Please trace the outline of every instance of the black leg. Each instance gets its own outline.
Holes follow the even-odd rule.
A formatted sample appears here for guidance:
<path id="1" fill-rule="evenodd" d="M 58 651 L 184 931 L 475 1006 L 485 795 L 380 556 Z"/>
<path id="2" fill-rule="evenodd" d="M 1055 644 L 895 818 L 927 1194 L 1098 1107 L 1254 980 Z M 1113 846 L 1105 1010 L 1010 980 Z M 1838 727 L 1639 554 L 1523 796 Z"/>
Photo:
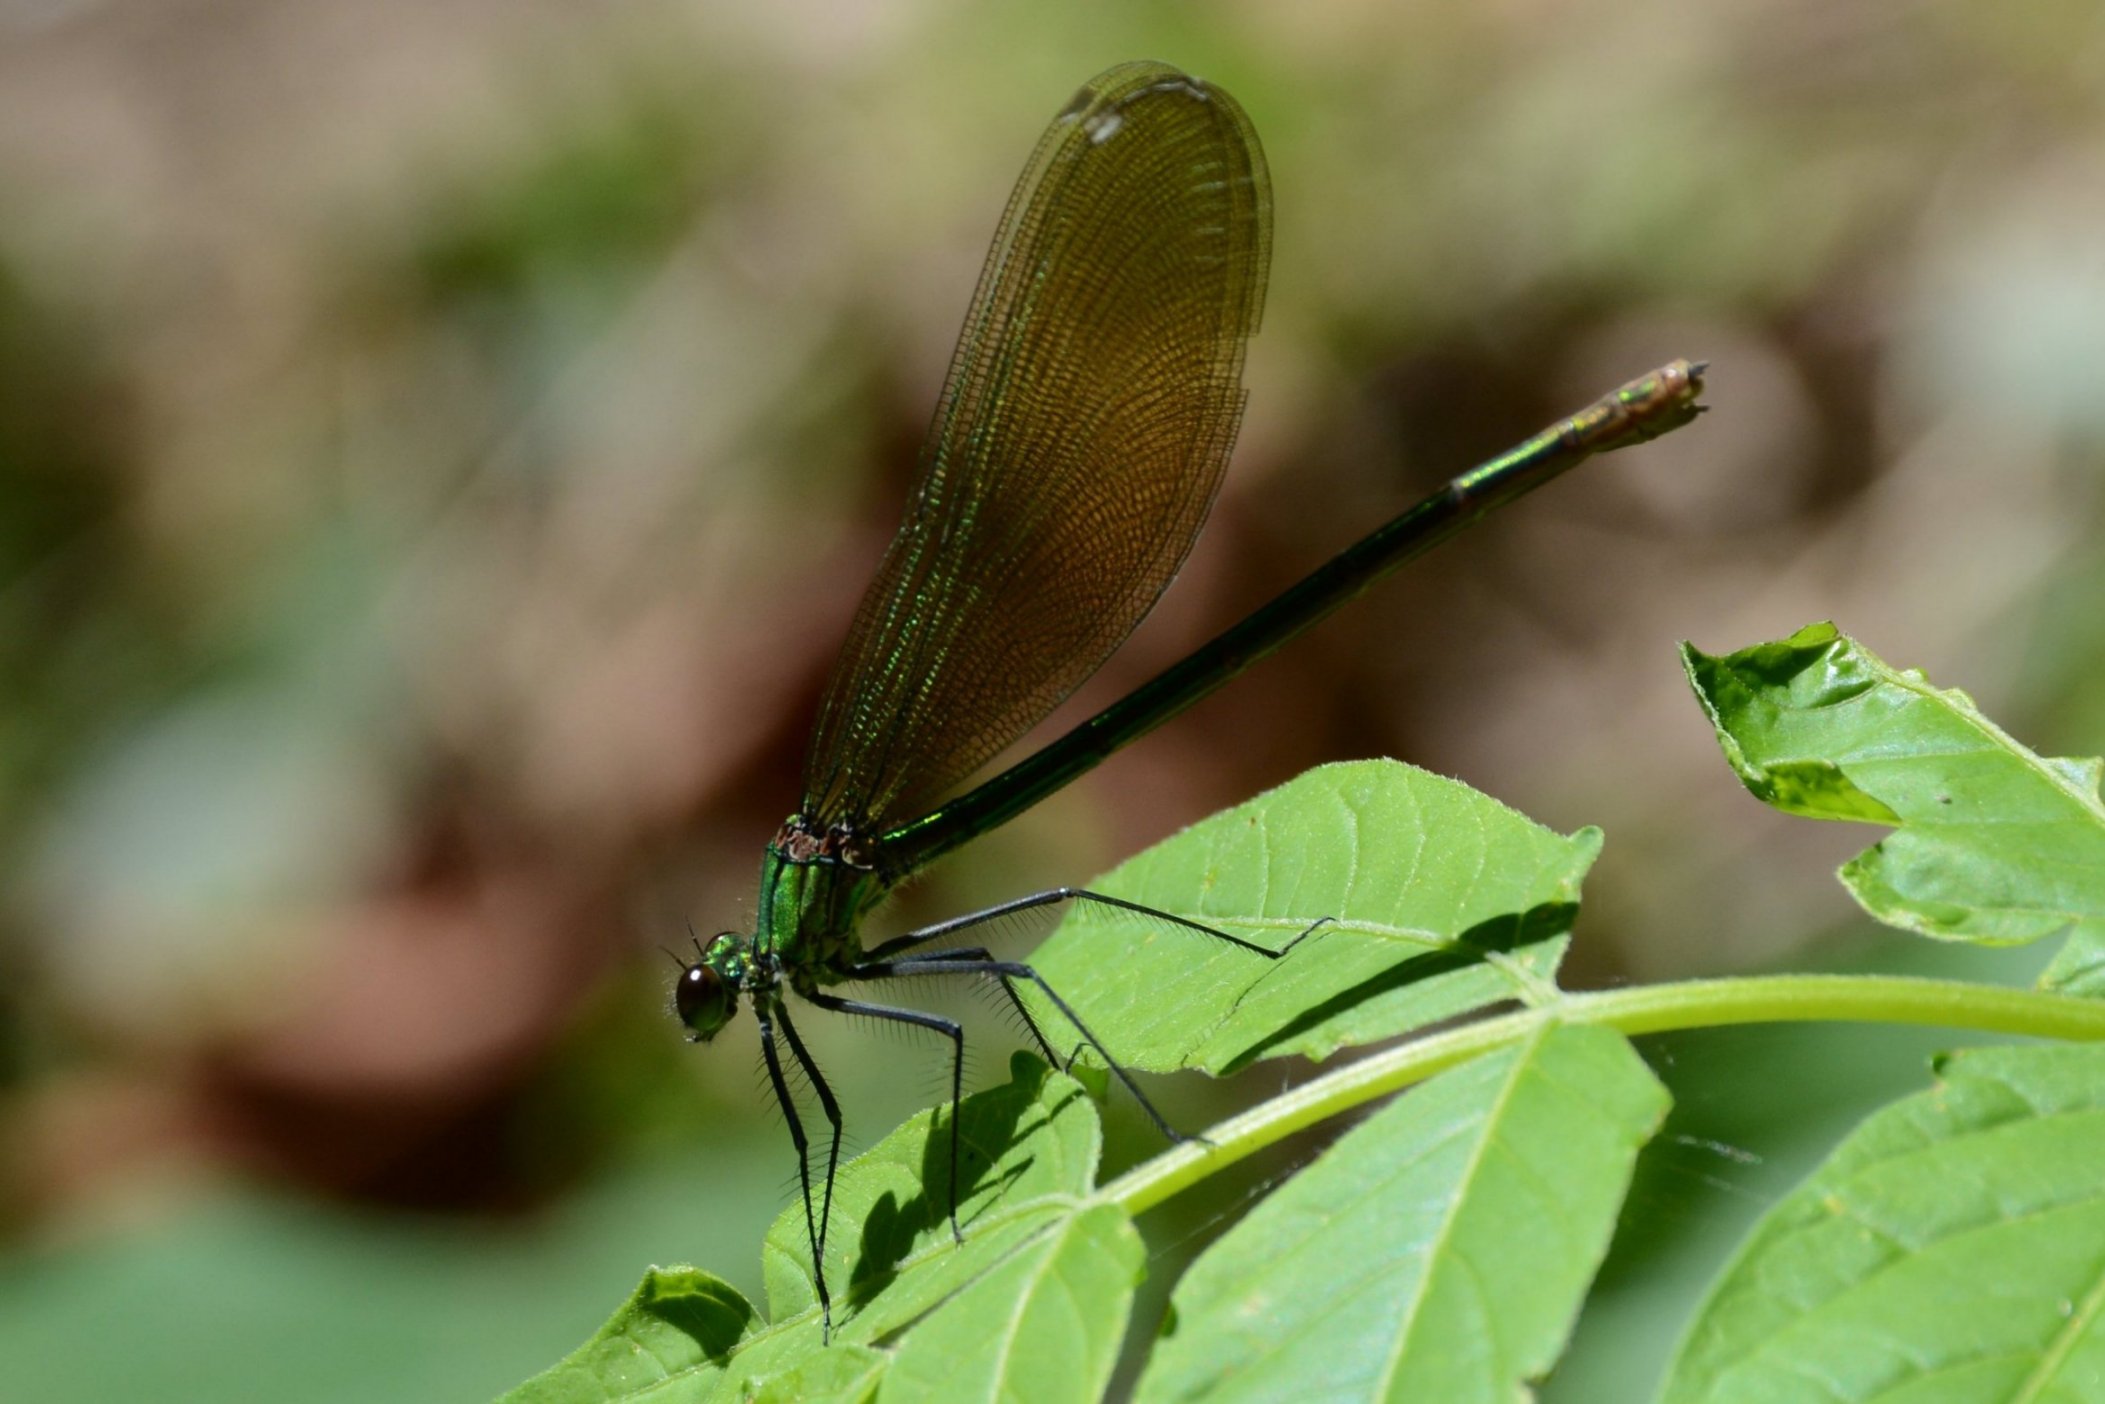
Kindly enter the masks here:
<path id="1" fill-rule="evenodd" d="M 1045 1037 L 1032 1014 L 1009 978 L 1001 975 L 999 981 L 1013 1008 L 1022 1020 L 1035 1043 L 1045 1055 L 1049 1064 L 1058 1065 L 1058 1057 Z M 991 953 L 982 947 L 960 953 L 971 956 L 992 959 Z"/>
<path id="2" fill-rule="evenodd" d="M 843 1134 L 843 1120 L 837 1100 L 805 1046 L 788 1015 L 786 1005 L 778 1003 L 773 1011 L 792 1052 L 812 1086 L 830 1126 L 830 1136 L 821 1209 L 814 1252 L 822 1262 L 830 1226 L 830 1213 Z"/>
<path id="3" fill-rule="evenodd" d="M 957 1216 L 960 1162 L 960 1112 L 964 1043 L 963 1026 L 946 1018 L 924 1012 L 881 1005 L 815 991 L 805 997 L 819 1007 L 844 1013 L 861 1015 L 918 1026 L 940 1032 L 953 1043 L 950 1142 L 949 1220 L 955 1242 L 963 1243 Z"/>
<path id="4" fill-rule="evenodd" d="M 830 1340 L 830 1299 L 825 1282 L 823 1259 L 823 1245 L 814 1214 L 809 1174 L 808 1142 L 782 1071 L 774 1036 L 773 1022 L 766 1002 L 756 1001 L 755 1010 L 765 1064 L 799 1158 L 799 1177 L 812 1257 L 814 1284 L 822 1311 L 822 1340 Z"/>
<path id="5" fill-rule="evenodd" d="M 1026 980 L 1036 985 L 1106 1063 L 1164 1137 L 1174 1143 L 1191 1139 L 1171 1126 L 1123 1066 L 1110 1053 L 1065 1000 L 1028 964 L 991 959 L 982 952 L 960 951 L 858 964 L 847 972 L 853 979 L 870 980 L 934 974 L 991 975 L 1007 980 Z"/>
<path id="6" fill-rule="evenodd" d="M 1064 1068 L 1061 1058 L 1052 1047 L 1009 977 L 997 976 L 1000 986 L 1049 1065 Z M 985 948 L 954 948 L 941 953 L 948 958 L 994 960 L 992 952 Z M 1067 1063 L 1071 1064 L 1073 1055 L 1069 1055 Z"/>
<path id="7" fill-rule="evenodd" d="M 1181 916 L 1113 896 L 1075 887 L 1060 887 L 1035 893 L 912 931 L 887 941 L 866 952 L 865 960 L 881 964 L 906 951 L 1002 917 L 1070 901 L 1095 904 L 1156 919 L 1227 942 L 1270 959 L 1279 959 L 1333 918 L 1325 916 L 1310 924 L 1284 946 L 1276 950 L 1212 926 Z"/>

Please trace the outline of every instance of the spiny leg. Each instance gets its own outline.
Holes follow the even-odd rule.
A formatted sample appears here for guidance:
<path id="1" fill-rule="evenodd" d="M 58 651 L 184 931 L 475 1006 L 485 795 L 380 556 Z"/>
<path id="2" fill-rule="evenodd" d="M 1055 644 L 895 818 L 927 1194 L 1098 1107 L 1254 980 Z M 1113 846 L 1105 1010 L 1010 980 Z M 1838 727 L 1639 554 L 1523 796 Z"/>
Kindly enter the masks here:
<path id="1" fill-rule="evenodd" d="M 830 1213 L 843 1134 L 843 1120 L 838 1102 L 791 1021 L 785 1004 L 777 1003 L 774 1012 L 792 1052 L 811 1084 L 829 1123 L 831 1132 L 827 1160 L 821 1213 L 819 1217 L 815 1253 L 822 1260 L 830 1226 Z M 809 1209 L 807 1188 L 807 1214 Z"/>
<path id="2" fill-rule="evenodd" d="M 1058 1065 L 1058 1057 L 1038 1025 L 1034 1017 L 1009 978 L 1001 975 L 999 982 L 1003 991 L 1038 1047 L 1045 1054 L 1049 1064 Z M 973 948 L 959 953 L 971 956 L 992 959 L 991 952 L 983 948 Z"/>
<path id="3" fill-rule="evenodd" d="M 1062 887 L 1031 894 L 906 933 L 867 951 L 865 961 L 846 972 L 854 979 L 880 979 L 922 974 L 975 974 L 995 976 L 1050 1064 L 1063 1064 L 1011 981 L 1024 978 L 1034 983 L 1081 1034 L 1084 1046 L 1093 1047 L 1163 1136 L 1175 1144 L 1194 1139 L 1176 1130 L 1066 1001 L 1034 969 L 1026 964 L 996 960 L 986 948 L 963 948 L 925 956 L 898 958 L 901 953 L 1002 917 L 1070 901 L 1092 903 L 1157 919 L 1224 941 L 1275 961 L 1334 919 L 1326 915 L 1312 923 L 1276 950 L 1189 918 L 1102 893 L 1074 887 Z M 950 1217 L 954 1236 L 962 1242 L 957 1216 L 963 1032 L 954 1021 L 916 1011 L 815 993 L 811 1001 L 825 1008 L 889 1019 L 934 1029 L 953 1039 Z M 1080 1046 L 1064 1063 L 1071 1066 Z"/>
<path id="4" fill-rule="evenodd" d="M 822 1340 L 830 1340 L 830 1298 L 825 1282 L 822 1244 L 813 1210 L 809 1173 L 808 1141 L 783 1074 L 774 1037 L 773 1023 L 765 1003 L 756 1002 L 755 1008 L 764 1060 L 774 1090 L 788 1126 L 799 1160 L 799 1176 L 808 1237 L 812 1252 L 813 1279 L 822 1312 Z"/>
<path id="5" fill-rule="evenodd" d="M 1093 904 L 1160 920 L 1231 944 L 1273 960 L 1282 958 L 1310 935 L 1334 919 L 1326 915 L 1307 926 L 1282 947 L 1274 949 L 1213 926 L 1183 916 L 1107 894 L 1076 887 L 1059 887 L 1031 894 L 927 926 L 883 942 L 866 953 L 866 961 L 881 964 L 915 948 L 999 918 L 1068 901 Z"/>
<path id="6" fill-rule="evenodd" d="M 1073 1009 L 1030 965 L 988 958 L 983 952 L 960 951 L 858 964 L 848 970 L 852 979 L 867 980 L 934 974 L 992 975 L 1006 979 L 1028 980 L 1037 986 L 1098 1054 L 1165 1138 L 1177 1144 L 1194 1138 L 1177 1131 L 1158 1110 L 1123 1065 L 1117 1061 Z"/>
<path id="7" fill-rule="evenodd" d="M 1053 1048 L 1009 977 L 997 976 L 998 983 L 1040 1051 L 1044 1053 L 1048 1064 L 1058 1067 L 1063 1066 L 1061 1058 Z M 994 956 L 989 949 L 981 947 L 948 949 L 941 953 L 945 958 L 993 960 Z M 1068 1063 L 1072 1062 L 1071 1054 Z"/>
<path id="8" fill-rule="evenodd" d="M 957 1216 L 960 1166 L 960 1111 L 963 1067 L 964 1037 L 962 1026 L 954 1021 L 937 1015 L 817 992 L 805 996 L 819 1007 L 844 1013 L 861 1015 L 913 1025 L 937 1031 L 952 1041 L 950 1154 L 949 1219 L 955 1241 L 962 1244 L 962 1235 Z M 858 970 L 855 978 L 864 978 Z"/>
<path id="9" fill-rule="evenodd" d="M 1065 1070 L 1070 1068 L 1081 1047 L 1063 1059 L 1052 1046 L 1010 978 L 1005 975 L 997 975 L 997 982 L 1037 1047 L 1044 1054 L 1048 1064 Z M 941 953 L 945 958 L 964 959 L 995 960 L 991 950 L 982 947 L 948 949 Z"/>

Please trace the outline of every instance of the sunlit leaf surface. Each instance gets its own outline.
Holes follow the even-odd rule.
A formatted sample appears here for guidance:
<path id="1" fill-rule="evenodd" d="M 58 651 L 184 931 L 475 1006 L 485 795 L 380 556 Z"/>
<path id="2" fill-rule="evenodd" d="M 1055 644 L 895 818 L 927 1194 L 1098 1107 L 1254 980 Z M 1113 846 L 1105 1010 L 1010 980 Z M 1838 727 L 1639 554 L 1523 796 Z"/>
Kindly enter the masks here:
<path id="1" fill-rule="evenodd" d="M 723 1379 L 728 1359 L 761 1326 L 751 1305 L 727 1283 L 695 1268 L 652 1269 L 629 1299 L 592 1339 L 556 1366 L 505 1396 L 504 1404 L 612 1404 L 629 1401 L 669 1404 L 673 1401 L 706 1398 Z"/>
<path id="2" fill-rule="evenodd" d="M 1159 1342 L 1139 1394 L 1143 1400 L 1439 1400 L 1446 1404 L 1507 1404 L 1555 1361 L 1609 1240 L 1637 1152 L 1667 1110 L 1667 1094 L 1624 1039 L 1605 1029 L 1546 1025 L 1519 1047 L 1459 1067 L 1406 1095 L 1346 1137 L 1241 1221 L 1193 1266 L 1174 1293 L 1172 1330 Z"/>
<path id="3" fill-rule="evenodd" d="M 2070 937 L 2042 983 L 2074 993 L 2105 993 L 2105 802 L 2100 802 L 2100 760 L 2041 758 L 1986 719 L 1962 691 L 1934 688 L 1918 671 L 1894 669 L 1829 624 L 1816 624 L 1784 640 L 1714 658 L 1684 644 L 1684 665 L 1729 760 L 1751 792 L 1789 814 L 1894 825 L 1896 831 L 1843 866 L 1839 876 L 1867 911 L 1882 922 L 1929 936 L 1987 944 L 2016 944 L 2064 933 Z"/>
<path id="4" fill-rule="evenodd" d="M 948 1219 L 949 1107 L 912 1118 L 863 1155 L 843 1166 L 835 1193 L 827 1272 L 842 1337 L 867 1340 L 924 1312 L 1015 1244 L 1031 1236 L 1092 1189 L 1101 1139 L 1094 1106 L 1078 1084 L 1020 1053 L 1012 1064 L 1013 1081 L 970 1097 L 963 1103 L 962 1177 L 958 1219 L 967 1241 L 961 1250 L 953 1240 Z M 792 1203 L 776 1218 L 763 1247 L 770 1316 L 777 1325 L 807 1312 L 817 1328 L 809 1244 L 801 1203 Z"/>
<path id="5" fill-rule="evenodd" d="M 1100 1398 L 1115 1363 L 1145 1254 L 1129 1216 L 1113 1205 L 1099 1205 L 1056 1222 L 905 1334 L 880 1392 L 883 1400 L 1037 1401 L 1087 1404 Z"/>
<path id="6" fill-rule="evenodd" d="M 1202 822 L 1143 852 L 1091 885 L 1103 891 L 1187 916 L 1278 950 L 1319 919 L 1331 919 L 1279 961 L 1164 923 L 1080 905 L 1032 961 L 1126 1065 L 1159 1071 L 1187 1066 L 1226 1073 L 1259 1058 L 1298 1054 L 1319 1058 L 1343 1046 L 1392 1036 L 1484 1005 L 1548 990 L 1567 942 L 1582 879 L 1600 849 L 1598 830 L 1561 836 L 1456 781 L 1386 759 L 1325 766 Z"/>
<path id="7" fill-rule="evenodd" d="M 929 1354 L 946 1355 L 961 1370 L 957 1341 L 979 1344 L 971 1378 L 985 1384 L 941 1397 L 1063 1400 L 1077 1397 L 1064 1382 L 1018 1383 L 1045 1343 L 1055 1341 L 1074 1363 L 1066 1379 L 1103 1380 L 1116 1356 L 1139 1267 L 1139 1242 L 1122 1210 L 1082 1202 L 1093 1187 L 1100 1139 L 1095 1108 L 1078 1083 L 1019 1053 L 1009 1082 L 966 1099 L 962 1111 L 965 1146 L 959 1217 L 967 1239 L 954 1243 L 947 1221 L 948 1112 L 919 1114 L 842 1169 L 831 1222 L 828 1280 L 835 1285 L 835 1334 L 823 1347 L 801 1204 L 792 1204 L 770 1229 L 765 1248 L 771 1323 L 727 1285 L 692 1269 L 653 1270 L 636 1294 L 584 1348 L 509 1396 L 517 1404 L 605 1404 L 634 1400 L 663 1404 L 758 1398 L 851 1400 L 869 1397 L 894 1362 L 927 1373 Z M 1009 1349 L 997 1348 L 1001 1332 L 1011 1332 Z"/>

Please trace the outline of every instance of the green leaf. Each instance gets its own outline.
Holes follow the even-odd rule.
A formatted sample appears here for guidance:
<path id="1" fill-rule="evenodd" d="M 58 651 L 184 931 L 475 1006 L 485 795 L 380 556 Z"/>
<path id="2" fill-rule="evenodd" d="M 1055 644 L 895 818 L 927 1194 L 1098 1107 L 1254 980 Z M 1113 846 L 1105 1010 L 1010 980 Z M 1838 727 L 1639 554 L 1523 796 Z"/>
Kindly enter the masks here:
<path id="1" fill-rule="evenodd" d="M 757 1380 L 750 1395 L 742 1395 L 754 1404 L 856 1404 L 874 1397 L 889 1359 L 883 1352 L 860 1346 L 838 1345 L 807 1356 L 788 1370 Z"/>
<path id="2" fill-rule="evenodd" d="M 2042 974 L 2038 983 L 2042 988 L 2068 994 L 2094 998 L 2105 998 L 2105 922 L 2087 921 L 2078 925 Z"/>
<path id="3" fill-rule="evenodd" d="M 1599 851 L 1600 833 L 1590 828 L 1564 838 L 1457 782 L 1392 760 L 1323 766 L 1155 845 L 1091 885 L 1098 890 L 1188 917 L 1278 950 L 1320 919 L 1331 919 L 1278 961 L 1161 921 L 1080 903 L 1032 962 L 1126 1066 L 1154 1070 L 1191 1067 L 1224 1074 L 1258 1058 L 1300 1054 L 1320 1059 L 1339 1047 L 1389 1037 L 1504 999 L 1541 997 L 1550 990 L 1576 911 L 1580 883 Z M 1036 1004 L 1048 1028 L 1064 1027 L 1056 1014 Z"/>
<path id="4" fill-rule="evenodd" d="M 776 1220 L 763 1248 L 772 1322 L 765 1323 L 735 1290 L 695 1270 L 652 1271 L 632 1299 L 584 1348 L 506 1398 L 513 1404 L 608 1404 L 612 1401 L 694 1404 L 720 1400 L 862 1400 L 881 1384 L 892 1353 L 878 1346 L 913 1341 L 921 1328 L 958 1331 L 960 1318 L 945 1311 L 990 1313 L 1033 1305 L 1015 1285 L 1020 1264 L 1043 1259 L 1051 1242 L 1058 1271 L 1035 1289 L 1051 1294 L 1061 1282 L 1088 1282 L 1092 1293 L 1103 1292 L 1102 1274 L 1089 1272 L 1089 1252 L 1118 1236 L 1086 1198 L 1094 1188 L 1100 1133 L 1094 1106 L 1080 1085 L 1025 1053 L 1012 1059 L 1010 1083 L 967 1097 L 961 1109 L 963 1190 L 958 1215 L 967 1241 L 956 1244 L 948 1224 L 949 1109 L 921 1113 L 839 1170 L 827 1258 L 836 1324 L 831 1347 L 823 1345 L 800 1197 Z M 1125 1311 L 1114 1291 L 1102 1299 L 1117 1308 L 1107 1351 L 1114 1354 Z M 1130 1298 L 1132 1271 L 1121 1290 Z"/>
<path id="5" fill-rule="evenodd" d="M 1128 1215 L 1113 1205 L 1100 1205 L 1067 1218 L 1018 1249 L 967 1290 L 955 1296 L 906 1334 L 884 1379 L 882 1400 L 1004 1401 L 1085 1404 L 1100 1399 L 1115 1364 L 1145 1252 Z"/>
<path id="6" fill-rule="evenodd" d="M 827 1277 L 835 1300 L 835 1349 L 883 1346 L 879 1397 L 1032 1400 L 1095 1398 L 1116 1359 L 1143 1253 L 1126 1213 L 1112 1205 L 1090 1205 L 1101 1139 L 1094 1106 L 1077 1083 L 1021 1052 L 1012 1059 L 1012 1082 L 968 1098 L 962 1106 L 964 1192 L 958 1209 L 964 1244 L 953 1241 L 947 1216 L 949 1148 L 947 1109 L 918 1115 L 842 1170 L 836 1195 Z M 779 1216 L 765 1243 L 769 1298 L 777 1329 L 796 1322 L 787 1336 L 807 1355 L 819 1345 L 806 1230 L 800 1201 Z M 735 1359 L 729 1382 L 783 1390 L 780 1373 L 794 1357 L 754 1353 Z M 834 1398 L 800 1375 L 788 1398 Z M 854 1374 L 852 1388 L 866 1389 L 866 1377 Z"/>
<path id="7" fill-rule="evenodd" d="M 705 1272 L 685 1267 L 650 1270 L 632 1296 L 587 1343 L 557 1365 L 505 1395 L 502 1404 L 610 1404 L 614 1401 L 652 1401 L 657 1404 L 704 1397 L 722 1377 L 729 1359 L 759 1325 L 754 1308 L 734 1288 Z"/>
<path id="8" fill-rule="evenodd" d="M 1750 791 L 1780 810 L 1809 817 L 1892 824 L 1897 831 L 1843 866 L 1840 877 L 1865 910 L 1882 922 L 1933 937 L 1985 944 L 2020 944 L 2067 931 L 2072 939 L 2043 983 L 2070 992 L 2105 991 L 2105 802 L 2100 802 L 2100 761 L 2041 758 L 2001 731 L 1960 691 L 1935 689 L 1916 671 L 1896 671 L 1828 624 L 1817 624 L 1786 639 L 1715 658 L 1683 644 L 1684 667 L 1730 762 Z"/>
<path id="9" fill-rule="evenodd" d="M 948 1220 L 950 1135 L 948 1105 L 916 1115 L 841 1169 L 837 1180 L 828 1245 L 827 1276 L 840 1338 L 867 1341 L 930 1309 L 1024 1240 L 1041 1232 L 1093 1189 L 1101 1135 L 1094 1105 L 1077 1082 L 1046 1068 L 1037 1058 L 1021 1052 L 1012 1058 L 1010 1083 L 972 1095 L 962 1104 L 958 1220 L 967 1242 L 956 1244 Z M 770 1317 L 777 1326 L 803 1315 L 818 1324 L 808 1234 L 800 1197 L 779 1215 L 762 1245 Z M 814 1191 L 821 1185 L 822 1163 L 814 1166 Z"/>
<path id="10" fill-rule="evenodd" d="M 1768 1214 L 1727 1269 L 1684 1342 L 1663 1397 L 1667 1404 L 1724 1404 L 1728 1401 L 1939 1401 L 2036 1401 L 2055 1404 L 2105 1401 L 2105 1048 L 2073 1046 L 1986 1049 L 1946 1059 L 1938 1086 L 1868 1118 L 1810 1179 Z"/>
<path id="11" fill-rule="evenodd" d="M 1157 1346 L 1139 1390 L 1141 1400 L 1438 1400 L 1445 1404 L 1508 1404 L 1555 1361 L 1609 1240 L 1639 1147 L 1658 1129 L 1668 1096 L 1625 1039 L 1606 1029 L 1545 1023 L 1525 1043 L 1445 1072 L 1356 1129 L 1234 1227 L 1188 1271 L 1173 1296 L 1173 1326 Z"/>

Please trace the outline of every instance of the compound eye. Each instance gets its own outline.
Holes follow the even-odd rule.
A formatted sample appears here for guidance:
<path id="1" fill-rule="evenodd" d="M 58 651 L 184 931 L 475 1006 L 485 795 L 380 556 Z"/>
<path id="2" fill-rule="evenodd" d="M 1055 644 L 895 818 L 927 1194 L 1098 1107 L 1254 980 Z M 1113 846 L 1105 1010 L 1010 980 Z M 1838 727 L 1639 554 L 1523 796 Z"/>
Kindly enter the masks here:
<path id="1" fill-rule="evenodd" d="M 723 1028 L 734 1011 L 733 993 L 724 977 L 707 964 L 698 962 L 685 968 L 676 985 L 674 1002 L 677 1015 L 698 1041 L 707 1041 Z"/>

